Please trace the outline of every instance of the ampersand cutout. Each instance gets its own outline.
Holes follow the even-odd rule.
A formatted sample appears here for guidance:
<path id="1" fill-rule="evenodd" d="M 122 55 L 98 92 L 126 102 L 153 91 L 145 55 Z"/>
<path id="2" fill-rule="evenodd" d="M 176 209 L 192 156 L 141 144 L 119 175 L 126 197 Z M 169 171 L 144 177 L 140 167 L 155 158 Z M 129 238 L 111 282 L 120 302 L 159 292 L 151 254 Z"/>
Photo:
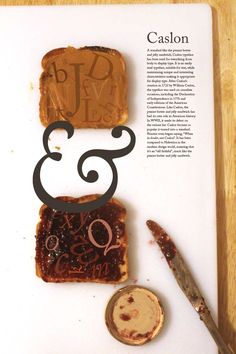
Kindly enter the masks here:
<path id="1" fill-rule="evenodd" d="M 88 212 L 98 208 L 105 204 L 114 195 L 118 182 L 118 176 L 117 169 L 113 161 L 113 159 L 125 156 L 131 152 L 135 146 L 136 138 L 134 132 L 129 128 L 125 126 L 118 126 L 112 129 L 111 135 L 115 138 L 120 138 L 125 130 L 130 136 L 130 141 L 128 145 L 122 149 L 112 150 L 95 149 L 85 152 L 80 158 L 77 165 L 77 170 L 80 177 L 85 181 L 89 183 L 93 183 L 97 181 L 100 175 L 94 170 L 90 170 L 85 177 L 82 168 L 85 160 L 90 157 L 99 157 L 106 161 L 112 170 L 112 181 L 110 186 L 104 194 L 97 199 L 89 202 L 81 203 L 66 202 L 53 197 L 44 189 L 41 180 L 41 169 L 46 159 L 49 158 L 56 161 L 60 161 L 62 157 L 62 154 L 58 152 L 51 152 L 48 145 L 49 135 L 56 129 L 63 129 L 67 131 L 69 139 L 74 135 L 74 128 L 69 122 L 63 121 L 58 121 L 49 125 L 45 130 L 43 136 L 43 144 L 46 154 L 40 159 L 35 167 L 33 174 L 33 185 L 35 192 L 41 201 L 52 209 L 68 213 L 75 213 Z"/>

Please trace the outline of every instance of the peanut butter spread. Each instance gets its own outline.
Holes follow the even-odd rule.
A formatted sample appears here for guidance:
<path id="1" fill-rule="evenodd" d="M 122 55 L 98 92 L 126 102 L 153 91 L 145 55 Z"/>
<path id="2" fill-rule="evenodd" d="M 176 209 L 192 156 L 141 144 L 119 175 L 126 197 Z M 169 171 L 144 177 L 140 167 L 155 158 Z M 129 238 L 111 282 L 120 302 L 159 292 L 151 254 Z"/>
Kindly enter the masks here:
<path id="1" fill-rule="evenodd" d="M 40 118 L 43 125 L 47 126 L 51 123 L 58 120 L 64 120 L 68 121 L 76 128 L 110 128 L 123 123 L 127 120 L 128 113 L 127 106 L 127 84 L 125 64 L 123 58 L 119 52 L 115 50 L 101 47 L 85 47 L 77 49 L 72 47 L 54 49 L 49 52 L 43 57 L 42 62 L 43 72 L 40 79 L 40 90 L 41 94 L 40 105 Z"/>
<path id="2" fill-rule="evenodd" d="M 136 345 L 141 345 L 154 338 L 158 333 L 162 326 L 164 317 L 162 308 L 155 294 L 145 288 L 136 286 L 129 286 L 116 293 L 114 297 L 111 300 L 111 305 L 107 307 L 106 316 L 107 324 L 110 331 L 115 338 L 127 344 Z"/>

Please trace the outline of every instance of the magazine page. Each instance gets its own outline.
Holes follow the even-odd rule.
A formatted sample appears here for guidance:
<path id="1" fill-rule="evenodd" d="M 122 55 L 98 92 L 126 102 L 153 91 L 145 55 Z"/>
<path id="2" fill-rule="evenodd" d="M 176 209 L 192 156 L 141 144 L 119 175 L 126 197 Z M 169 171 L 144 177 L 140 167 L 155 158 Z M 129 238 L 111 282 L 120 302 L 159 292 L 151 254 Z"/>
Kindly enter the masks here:
<path id="1" fill-rule="evenodd" d="M 0 88 L 3 132 L 1 142 L 4 169 L 2 173 L 2 194 L 5 213 L 2 222 L 2 281 L 6 290 L 2 295 L 1 325 L 3 353 L 11 354 L 75 354 L 119 354 L 126 353 L 217 354 L 217 348 L 204 325 L 177 283 L 173 272 L 177 249 L 184 259 L 209 307 L 213 318 L 217 322 L 217 282 L 213 83 L 212 30 L 212 15 L 209 5 L 123 5 L 32 7 L 1 7 L 0 12 L 0 32 L 3 54 L 0 58 L 2 84 Z M 111 296 L 128 296 L 125 305 Z M 155 241 L 152 227 L 159 232 Z M 132 287 L 117 293 L 126 286 Z M 155 228 L 156 222 L 163 230 Z"/>

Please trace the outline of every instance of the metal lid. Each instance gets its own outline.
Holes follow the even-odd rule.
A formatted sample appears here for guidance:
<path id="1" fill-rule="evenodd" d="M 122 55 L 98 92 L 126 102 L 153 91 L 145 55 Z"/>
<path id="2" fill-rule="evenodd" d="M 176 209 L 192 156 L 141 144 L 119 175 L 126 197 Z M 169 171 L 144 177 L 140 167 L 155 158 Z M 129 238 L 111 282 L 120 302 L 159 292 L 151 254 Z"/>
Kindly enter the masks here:
<path id="1" fill-rule="evenodd" d="M 133 345 L 141 345 L 151 340 L 156 337 L 162 327 L 164 320 L 164 314 L 162 306 L 159 299 L 153 292 L 146 288 L 134 285 L 135 286 L 128 286 L 117 291 L 110 300 L 106 308 L 105 317 L 107 327 L 113 337 L 126 344 Z"/>

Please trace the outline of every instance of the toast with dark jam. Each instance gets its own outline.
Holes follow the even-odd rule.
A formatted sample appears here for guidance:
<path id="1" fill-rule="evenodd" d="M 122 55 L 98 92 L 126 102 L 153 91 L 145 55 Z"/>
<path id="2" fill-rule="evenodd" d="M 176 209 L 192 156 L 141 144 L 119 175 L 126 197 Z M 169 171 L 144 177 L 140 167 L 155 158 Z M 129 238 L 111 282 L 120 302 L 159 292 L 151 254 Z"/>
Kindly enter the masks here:
<path id="1" fill-rule="evenodd" d="M 128 276 L 127 235 L 125 226 L 126 210 L 117 199 L 113 198 L 104 205 L 93 211 L 70 214 L 54 210 L 44 204 L 40 209 L 40 221 L 37 226 L 36 237 L 36 274 L 47 282 L 88 282 L 111 283 L 119 283 L 125 281 Z M 92 201 L 99 197 L 99 195 L 90 195 L 77 198 L 63 196 L 57 198 L 68 202 L 75 202 L 82 203 Z"/>

